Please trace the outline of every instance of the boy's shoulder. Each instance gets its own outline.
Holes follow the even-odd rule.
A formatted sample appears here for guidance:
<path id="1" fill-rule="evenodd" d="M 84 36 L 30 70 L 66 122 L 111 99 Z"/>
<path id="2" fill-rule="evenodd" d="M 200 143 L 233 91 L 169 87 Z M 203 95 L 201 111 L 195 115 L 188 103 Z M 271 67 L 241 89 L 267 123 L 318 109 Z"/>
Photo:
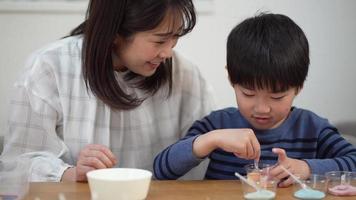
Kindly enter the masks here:
<path id="1" fill-rule="evenodd" d="M 240 112 L 238 110 L 236 107 L 227 107 L 225 108 L 224 108 L 212 111 L 210 115 L 234 115 Z"/>
<path id="2" fill-rule="evenodd" d="M 241 114 L 238 108 L 234 107 L 229 107 L 225 108 L 213 111 L 205 118 L 208 122 L 213 124 L 215 128 L 243 128 L 250 127 L 250 126 L 247 121 Z"/>
<path id="3" fill-rule="evenodd" d="M 295 122 L 296 125 L 299 126 L 304 129 L 311 129 L 311 130 L 315 129 L 320 131 L 325 129 L 326 128 L 330 128 L 334 129 L 334 126 L 330 124 L 327 118 L 322 117 L 314 112 L 306 109 L 298 108 L 294 108 L 292 112 L 292 113 L 291 117 L 294 118 Z"/>
<path id="4" fill-rule="evenodd" d="M 208 118 L 214 121 L 218 121 L 222 122 L 223 121 L 225 122 L 234 121 L 239 118 L 240 118 L 240 114 L 239 110 L 235 107 L 228 107 L 221 109 L 212 111 L 207 117 Z"/>
<path id="5" fill-rule="evenodd" d="M 294 107 L 292 113 L 295 113 L 298 117 L 299 118 L 303 120 L 307 120 L 319 122 L 322 121 L 328 121 L 328 119 L 321 116 L 312 111 L 307 109 L 299 108 Z"/>

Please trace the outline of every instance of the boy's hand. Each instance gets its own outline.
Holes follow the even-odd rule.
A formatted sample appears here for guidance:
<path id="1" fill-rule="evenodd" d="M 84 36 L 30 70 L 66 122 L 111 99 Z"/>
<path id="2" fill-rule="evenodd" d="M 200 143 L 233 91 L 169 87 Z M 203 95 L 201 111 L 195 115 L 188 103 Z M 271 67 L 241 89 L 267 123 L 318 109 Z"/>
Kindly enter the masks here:
<path id="1" fill-rule="evenodd" d="M 217 148 L 220 148 L 227 152 L 230 152 L 241 158 L 248 159 L 259 159 L 260 153 L 260 145 L 252 129 L 222 129 L 218 130 L 215 130 L 203 135 L 199 136 L 194 142 L 193 147 L 193 151 L 197 157 L 204 157 L 211 153 L 211 152 Z"/>
<path id="2" fill-rule="evenodd" d="M 311 172 L 309 166 L 305 161 L 296 159 L 289 158 L 286 154 L 285 150 L 280 148 L 274 148 L 272 149 L 273 153 L 279 154 L 278 155 L 278 164 L 270 170 L 270 175 L 278 179 L 287 179 L 279 183 L 278 187 L 286 187 L 290 185 L 294 182 L 293 178 L 288 175 L 280 166 L 284 167 L 293 174 L 297 176 L 302 179 L 306 179 L 309 178 Z"/>

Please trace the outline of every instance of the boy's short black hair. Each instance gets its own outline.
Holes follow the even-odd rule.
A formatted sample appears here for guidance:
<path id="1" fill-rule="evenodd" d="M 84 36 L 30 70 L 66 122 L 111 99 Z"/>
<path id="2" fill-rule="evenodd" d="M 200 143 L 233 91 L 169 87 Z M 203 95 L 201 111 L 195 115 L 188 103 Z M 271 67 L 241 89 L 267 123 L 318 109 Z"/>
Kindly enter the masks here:
<path id="1" fill-rule="evenodd" d="M 246 19 L 235 27 L 229 34 L 227 44 L 227 68 L 230 80 L 232 84 L 238 84 L 251 89 L 269 89 L 275 92 L 285 91 L 292 87 L 302 88 L 308 72 L 309 60 L 309 47 L 307 39 L 301 28 L 287 16 L 279 14 L 268 14 L 262 13 L 260 15 Z"/>

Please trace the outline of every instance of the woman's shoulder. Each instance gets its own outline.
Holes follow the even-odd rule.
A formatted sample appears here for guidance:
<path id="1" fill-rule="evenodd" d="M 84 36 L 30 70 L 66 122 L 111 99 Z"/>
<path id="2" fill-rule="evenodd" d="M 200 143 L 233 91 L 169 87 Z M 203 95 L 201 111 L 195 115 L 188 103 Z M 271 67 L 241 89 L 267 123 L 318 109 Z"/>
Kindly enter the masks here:
<path id="1" fill-rule="evenodd" d="M 19 77 L 15 83 L 15 86 L 22 86 L 27 88 L 30 90 L 34 90 L 40 86 L 38 85 L 46 85 L 46 87 L 52 86 L 53 87 L 66 87 L 69 83 L 65 84 L 61 82 L 68 82 L 78 80 L 82 77 L 81 60 L 81 39 L 78 35 L 74 37 L 68 37 L 49 44 L 31 54 L 25 63 L 25 67 L 22 71 Z"/>
<path id="2" fill-rule="evenodd" d="M 198 87 L 202 86 L 206 87 L 205 86 L 207 83 L 204 77 L 199 69 L 197 65 L 193 64 L 193 62 L 192 62 L 186 58 L 181 54 L 180 53 L 175 51 L 172 58 L 172 68 L 173 66 L 172 73 L 172 77 L 174 82 L 179 84 L 180 83 L 188 87 L 191 87 L 195 85 Z"/>
<path id="3" fill-rule="evenodd" d="M 192 96 L 198 96 L 196 97 L 202 96 L 212 98 L 211 102 L 216 102 L 213 96 L 214 92 L 213 88 L 210 84 L 205 78 L 197 66 L 187 59 L 184 56 L 177 52 L 174 52 L 172 59 L 173 62 L 172 77 L 174 89 L 180 93 L 183 92 L 188 93 Z"/>
<path id="4" fill-rule="evenodd" d="M 29 56 L 25 64 L 25 68 L 24 73 L 28 76 L 32 74 L 37 74 L 44 71 L 49 71 L 60 74 L 67 73 L 76 73 L 81 70 L 81 56 L 82 40 L 80 36 L 74 36 L 61 39 L 57 41 L 53 42 L 34 52 Z"/>
<path id="5" fill-rule="evenodd" d="M 173 72 L 177 74 L 179 73 L 182 74 L 189 74 L 193 73 L 195 75 L 199 75 L 200 77 L 200 72 L 197 66 L 197 65 L 194 64 L 180 53 L 176 51 L 174 51 L 172 58 L 173 68 Z"/>
<path id="6" fill-rule="evenodd" d="M 50 58 L 59 57 L 81 57 L 82 41 L 82 37 L 80 36 L 72 36 L 64 38 L 63 38 L 50 43 L 44 46 L 31 54 L 30 57 L 41 58 L 52 57 Z"/>

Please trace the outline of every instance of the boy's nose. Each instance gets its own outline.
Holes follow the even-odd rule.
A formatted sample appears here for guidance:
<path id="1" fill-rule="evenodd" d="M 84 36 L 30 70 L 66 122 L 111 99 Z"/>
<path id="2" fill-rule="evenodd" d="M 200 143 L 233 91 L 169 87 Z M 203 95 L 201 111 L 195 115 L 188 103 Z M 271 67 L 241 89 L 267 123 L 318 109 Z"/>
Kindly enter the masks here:
<path id="1" fill-rule="evenodd" d="M 269 113 L 271 110 L 270 106 L 267 103 L 263 102 L 260 102 L 256 103 L 256 104 L 254 108 L 254 111 L 257 113 L 263 114 L 265 113 Z"/>

